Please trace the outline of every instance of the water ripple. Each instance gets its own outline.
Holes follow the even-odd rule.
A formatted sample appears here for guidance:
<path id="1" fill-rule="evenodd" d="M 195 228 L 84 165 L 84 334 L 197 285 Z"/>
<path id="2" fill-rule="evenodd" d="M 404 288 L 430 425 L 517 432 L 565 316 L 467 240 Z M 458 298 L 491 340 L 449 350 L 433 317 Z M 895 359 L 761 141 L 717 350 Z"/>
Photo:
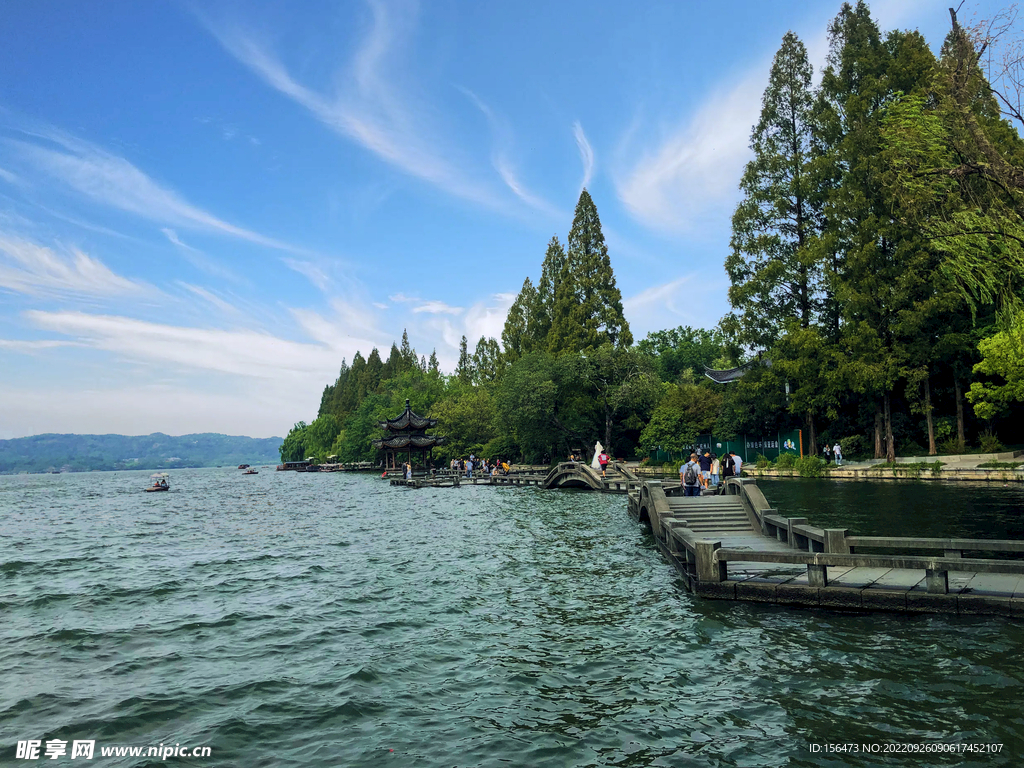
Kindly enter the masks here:
<path id="1" fill-rule="evenodd" d="M 888 765 L 884 755 L 830 761 L 807 747 L 824 741 L 1002 742 L 1003 756 L 935 756 L 931 764 L 993 765 L 1024 750 L 1024 720 L 1019 709 L 1024 643 L 1017 622 L 979 617 L 857 615 L 697 600 L 685 592 L 644 529 L 628 521 L 623 497 L 510 488 L 396 489 L 372 476 L 265 473 L 245 479 L 228 470 L 173 471 L 170 494 L 140 494 L 148 473 L 0 477 L 0 755 L 27 738 L 97 739 L 98 745 L 179 743 L 211 746 L 213 758 L 186 764 L 217 766 L 671 766 Z M 896 485 L 764 483 L 768 496 L 785 512 L 870 533 L 906 533 L 916 522 Z M 1019 535 L 1021 495 L 1004 489 L 946 489 L 929 501 L 946 511 L 927 523 L 929 535 Z M 146 758 L 105 758 L 110 765 L 150 765 Z M 869 510 L 900 510 L 876 521 Z"/>

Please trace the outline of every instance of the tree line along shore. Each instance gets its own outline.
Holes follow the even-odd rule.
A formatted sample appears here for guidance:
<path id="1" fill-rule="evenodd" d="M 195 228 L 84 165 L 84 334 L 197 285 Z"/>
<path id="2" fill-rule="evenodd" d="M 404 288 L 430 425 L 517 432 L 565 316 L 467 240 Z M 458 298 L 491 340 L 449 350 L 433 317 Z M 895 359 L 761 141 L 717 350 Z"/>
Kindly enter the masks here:
<path id="1" fill-rule="evenodd" d="M 595 203 L 584 188 L 564 245 L 556 235 L 547 245 L 537 282 L 527 278 L 510 310 L 500 339 L 480 338 L 472 352 L 463 336 L 458 364 L 451 374 L 440 371 L 436 354 L 418 356 L 405 333 L 384 358 L 376 348 L 342 363 L 338 378 L 325 387 L 316 420 L 296 424 L 280 447 L 283 461 L 335 455 L 345 462 L 374 460 L 378 423 L 399 413 L 408 398 L 415 412 L 437 418 L 446 442 L 433 453 L 438 462 L 473 454 L 538 463 L 602 442 L 614 456 L 644 458 L 657 449 L 680 454 L 700 435 L 769 435 L 800 428 L 805 455 L 817 456 L 824 445 L 839 442 L 847 459 L 997 450 L 1024 435 L 1024 144 L 1018 132 L 1024 121 L 1020 105 L 999 88 L 1024 79 L 1021 58 L 991 52 L 1021 50 L 1012 10 L 968 29 L 951 9 L 949 33 L 936 54 L 918 31 L 880 30 L 865 2 L 843 5 L 829 26 L 829 54 L 817 82 L 801 39 L 787 32 L 772 63 L 759 121 L 751 131 L 752 158 L 738 181 L 742 196 L 732 220 L 732 238 L 723 252 L 731 309 L 713 328 L 682 327 L 654 332 L 635 342 L 625 317 Z M 721 385 L 704 375 L 705 369 L 731 369 L 747 364 L 741 379 Z"/>

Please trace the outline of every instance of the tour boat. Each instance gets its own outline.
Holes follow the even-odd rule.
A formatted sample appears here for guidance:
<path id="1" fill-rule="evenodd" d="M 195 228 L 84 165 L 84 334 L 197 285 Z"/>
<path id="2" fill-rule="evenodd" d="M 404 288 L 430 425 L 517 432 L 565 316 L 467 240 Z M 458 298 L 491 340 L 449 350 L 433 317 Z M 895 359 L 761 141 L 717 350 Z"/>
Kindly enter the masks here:
<path id="1" fill-rule="evenodd" d="M 154 484 L 144 489 L 147 492 L 169 491 L 169 486 L 167 483 L 168 473 L 156 473 L 151 476 L 151 479 L 154 479 Z"/>
<path id="2" fill-rule="evenodd" d="M 242 474 L 245 475 L 253 475 L 258 474 L 258 471 L 252 469 L 248 469 L 248 470 L 243 472 Z"/>

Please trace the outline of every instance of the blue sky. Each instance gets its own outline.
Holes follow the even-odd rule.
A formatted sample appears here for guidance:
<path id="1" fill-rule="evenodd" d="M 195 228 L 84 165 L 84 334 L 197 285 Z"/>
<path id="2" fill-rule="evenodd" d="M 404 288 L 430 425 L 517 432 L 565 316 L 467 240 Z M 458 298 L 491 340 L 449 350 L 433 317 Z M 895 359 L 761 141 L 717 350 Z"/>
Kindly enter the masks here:
<path id="1" fill-rule="evenodd" d="M 175 3 L 108 0 L 97 4 L 21 1 L 0 7 L 0 439 L 45 432 L 179 433 L 212 431 L 259 436 L 284 435 L 294 421 L 314 417 L 324 385 L 335 378 L 341 360 L 377 346 L 385 353 L 406 327 L 418 353 L 436 351 L 445 370 L 454 367 L 460 337 L 499 336 L 507 309 L 527 275 L 536 280 L 547 242 L 556 233 L 564 243 L 580 188 L 586 186 L 596 201 L 633 336 L 683 324 L 712 327 L 727 309 L 724 261 L 738 182 L 773 54 L 789 28 L 802 37 L 818 70 L 826 54 L 826 28 L 839 2 L 431 2 Z M 883 28 L 919 28 L 937 49 L 950 24 L 945 0 L 890 1 L 871 4 Z M 1000 6 L 981 4 L 960 13 L 983 15 Z"/>

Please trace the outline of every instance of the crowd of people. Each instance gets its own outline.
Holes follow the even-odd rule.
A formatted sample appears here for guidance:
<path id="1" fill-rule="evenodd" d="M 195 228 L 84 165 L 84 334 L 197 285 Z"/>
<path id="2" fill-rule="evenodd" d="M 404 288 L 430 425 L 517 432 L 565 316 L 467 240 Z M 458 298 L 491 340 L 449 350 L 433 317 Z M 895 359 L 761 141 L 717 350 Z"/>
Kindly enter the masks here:
<path id="1" fill-rule="evenodd" d="M 703 490 L 717 486 L 721 480 L 730 477 L 738 477 L 742 475 L 742 458 L 733 452 L 727 452 L 721 457 L 706 450 L 701 456 L 695 452 L 690 454 L 689 460 L 679 468 L 680 481 L 683 486 L 685 496 L 700 496 Z"/>
<path id="2" fill-rule="evenodd" d="M 479 472 L 481 476 L 488 476 L 509 475 L 510 463 L 497 458 L 492 460 L 485 458 L 478 459 L 473 453 L 468 458 L 452 459 L 449 466 L 449 470 L 461 473 L 467 478 L 472 479 L 474 470 Z"/>

